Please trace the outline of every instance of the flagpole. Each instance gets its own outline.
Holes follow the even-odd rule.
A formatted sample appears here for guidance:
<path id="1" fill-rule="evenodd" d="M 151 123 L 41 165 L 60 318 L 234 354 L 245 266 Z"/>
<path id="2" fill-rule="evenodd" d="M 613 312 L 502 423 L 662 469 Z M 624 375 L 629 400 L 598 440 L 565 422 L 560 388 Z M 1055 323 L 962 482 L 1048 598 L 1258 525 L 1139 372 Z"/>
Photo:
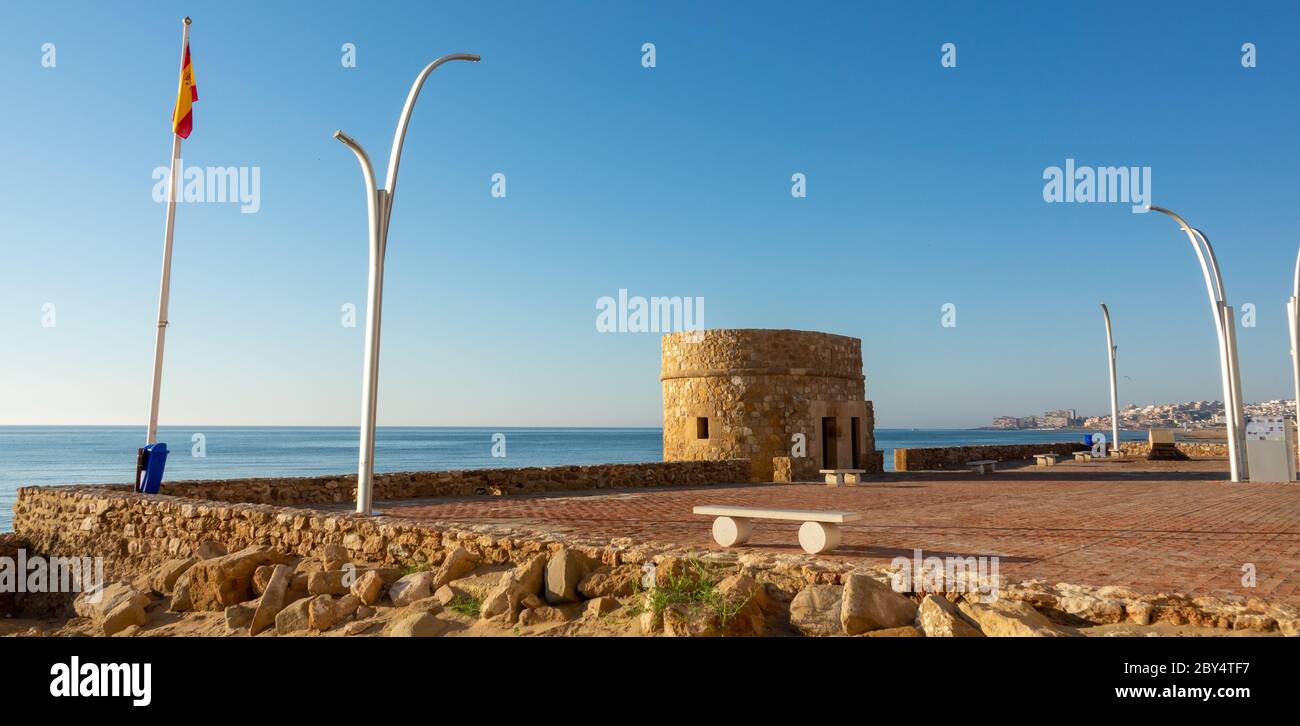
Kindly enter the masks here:
<path id="1" fill-rule="evenodd" d="M 172 148 L 168 190 L 164 245 L 153 368 L 151 401 L 146 444 L 156 443 L 163 358 L 168 314 L 171 267 L 176 200 L 177 177 L 181 146 L 181 138 L 173 127 L 172 132 Z M 188 16 L 183 19 L 183 34 L 180 63 L 183 70 L 191 20 Z"/>

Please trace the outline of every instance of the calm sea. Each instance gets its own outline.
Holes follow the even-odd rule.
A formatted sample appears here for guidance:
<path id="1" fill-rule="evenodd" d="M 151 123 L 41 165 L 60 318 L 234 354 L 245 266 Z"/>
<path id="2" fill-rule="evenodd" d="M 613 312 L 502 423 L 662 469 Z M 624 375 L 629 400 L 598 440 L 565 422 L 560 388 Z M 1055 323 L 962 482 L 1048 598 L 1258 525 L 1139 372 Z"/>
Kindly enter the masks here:
<path id="1" fill-rule="evenodd" d="M 380 472 L 644 462 L 661 461 L 662 435 L 659 428 L 383 428 L 377 430 L 376 470 Z M 159 437 L 172 449 L 166 465 L 166 479 L 176 480 L 355 473 L 359 433 L 355 427 L 232 427 L 162 428 Z M 139 427 L 0 427 L 0 531 L 9 531 L 17 487 L 36 484 L 129 483 L 133 480 L 136 448 L 142 444 L 143 432 Z M 1065 441 L 1080 439 L 1083 432 L 877 429 L 877 447 L 884 450 L 886 468 L 892 468 L 892 448 Z M 505 457 L 493 457 L 493 434 L 505 434 Z M 193 456 L 195 434 L 203 436 L 204 457 Z"/>

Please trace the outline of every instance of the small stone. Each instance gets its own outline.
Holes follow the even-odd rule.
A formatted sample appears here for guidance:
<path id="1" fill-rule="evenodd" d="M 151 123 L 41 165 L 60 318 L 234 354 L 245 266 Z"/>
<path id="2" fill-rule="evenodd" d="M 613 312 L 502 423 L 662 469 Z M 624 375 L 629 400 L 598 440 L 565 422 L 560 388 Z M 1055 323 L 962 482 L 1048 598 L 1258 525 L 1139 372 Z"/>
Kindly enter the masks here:
<path id="1" fill-rule="evenodd" d="M 521 607 L 528 609 L 533 609 L 542 607 L 546 602 L 536 595 L 531 594 L 524 597 L 520 602 Z"/>
<path id="2" fill-rule="evenodd" d="M 148 595 L 132 587 L 124 580 L 81 592 L 74 600 L 73 604 L 76 614 L 90 619 L 94 625 L 103 635 L 111 636 L 131 626 L 143 626 L 147 620 L 146 607 L 151 602 Z"/>
<path id="3" fill-rule="evenodd" d="M 289 587 L 292 577 L 292 572 L 286 565 L 275 565 L 270 578 L 260 598 L 256 609 L 250 623 L 250 635 L 256 635 L 276 624 L 278 615 L 284 608 L 289 599 L 288 595 Z"/>
<path id="4" fill-rule="evenodd" d="M 227 627 L 232 630 L 239 630 L 249 625 L 253 619 L 254 609 L 244 605 L 240 604 L 230 606 L 226 609 L 224 614 Z"/>
<path id="5" fill-rule="evenodd" d="M 308 606 L 311 600 L 306 598 L 297 600 L 284 608 L 275 616 L 275 624 L 277 633 L 281 635 L 293 632 L 305 630 L 309 627 Z"/>
<path id="6" fill-rule="evenodd" d="M 219 611 L 231 605 L 244 602 L 253 598 L 252 585 L 253 573 L 260 565 L 282 563 L 286 557 L 266 547 L 251 546 L 243 550 L 197 563 L 188 569 L 191 602 L 194 610 Z"/>
<path id="7" fill-rule="evenodd" d="M 619 608 L 620 604 L 618 600 L 612 597 L 598 597 L 588 601 L 584 607 L 584 617 L 599 617 L 611 612 Z"/>
<path id="8" fill-rule="evenodd" d="M 152 590 L 161 595 L 171 595 L 174 590 L 176 581 L 191 567 L 201 560 L 196 557 L 170 560 L 166 562 L 155 571 L 150 581 Z"/>
<path id="9" fill-rule="evenodd" d="M 991 637 L 1015 636 L 1020 637 L 1058 637 L 1075 635 L 1076 633 L 1053 623 L 1027 603 L 1019 601 L 1009 601 L 1000 599 L 990 604 L 979 604 L 968 602 L 961 603 L 958 607 L 965 616 L 977 624 L 984 634 Z"/>
<path id="10" fill-rule="evenodd" d="M 548 557 L 540 553 L 527 562 L 518 566 L 503 579 L 502 583 L 486 597 L 480 609 L 480 617 L 486 619 L 502 615 L 508 620 L 513 622 L 524 597 L 537 594 L 541 591 L 543 577 Z"/>
<path id="11" fill-rule="evenodd" d="M 562 548 L 551 554 L 547 563 L 544 581 L 544 593 L 547 602 L 553 605 L 576 602 L 582 598 L 577 588 L 582 579 L 599 564 L 580 552 L 566 548 Z"/>
<path id="12" fill-rule="evenodd" d="M 328 595 L 319 595 L 309 600 L 308 611 L 308 625 L 310 629 L 317 631 L 325 631 L 337 624 L 355 612 L 361 602 L 354 596 L 348 594 L 338 598 Z"/>
<path id="13" fill-rule="evenodd" d="M 594 571 L 583 577 L 578 586 L 578 592 L 585 598 L 607 597 L 626 597 L 631 595 L 636 591 L 640 575 L 640 568 L 635 565 L 622 565 L 614 568 L 602 568 Z"/>
<path id="14" fill-rule="evenodd" d="M 901 627 L 912 623 L 916 617 L 917 605 L 910 599 L 893 591 L 891 587 L 868 576 L 860 574 L 852 574 L 847 578 L 842 593 L 841 624 L 845 634 L 854 635 L 876 629 Z"/>
<path id="15" fill-rule="evenodd" d="M 192 603 L 190 595 L 189 578 L 188 571 L 179 577 L 174 585 L 172 596 L 168 609 L 170 612 L 184 612 L 192 610 Z"/>
<path id="16" fill-rule="evenodd" d="M 518 620 L 518 625 L 525 626 L 564 622 L 570 619 L 570 610 L 546 605 L 541 605 L 535 608 L 528 608 L 521 611 Z"/>
<path id="17" fill-rule="evenodd" d="M 376 571 L 367 571 L 358 578 L 351 588 L 351 593 L 366 605 L 373 605 L 378 603 L 384 594 L 384 584 L 381 576 Z"/>
<path id="18" fill-rule="evenodd" d="M 919 608 L 917 620 L 927 637 L 982 637 L 983 633 L 961 613 L 957 606 L 944 597 L 931 594 L 926 596 Z"/>
<path id="19" fill-rule="evenodd" d="M 431 586 L 432 590 L 437 590 L 451 582 L 462 578 L 470 574 L 477 566 L 477 560 L 467 551 L 461 547 L 456 547 L 446 557 L 435 573 Z"/>
<path id="20" fill-rule="evenodd" d="M 325 570 L 312 572 L 307 575 L 307 593 L 315 595 L 343 595 L 349 592 L 349 584 L 357 578 L 355 570 L 340 569 L 342 570 Z"/>
<path id="21" fill-rule="evenodd" d="M 386 630 L 385 635 L 392 637 L 434 637 L 442 634 L 448 629 L 449 623 L 430 613 L 414 613 L 395 620 Z"/>
<path id="22" fill-rule="evenodd" d="M 395 606 L 402 607 L 418 600 L 430 597 L 432 593 L 431 586 L 434 574 L 424 571 L 407 575 L 396 581 L 389 589 L 389 597 Z"/>
<path id="23" fill-rule="evenodd" d="M 840 634 L 842 630 L 841 616 L 842 602 L 842 588 L 832 585 L 812 585 L 801 590 L 790 603 L 790 624 L 806 635 L 826 636 Z"/>
<path id="24" fill-rule="evenodd" d="M 259 596 L 265 592 L 265 589 L 275 569 L 275 565 L 265 565 L 257 568 L 254 572 L 252 583 L 254 593 Z"/>

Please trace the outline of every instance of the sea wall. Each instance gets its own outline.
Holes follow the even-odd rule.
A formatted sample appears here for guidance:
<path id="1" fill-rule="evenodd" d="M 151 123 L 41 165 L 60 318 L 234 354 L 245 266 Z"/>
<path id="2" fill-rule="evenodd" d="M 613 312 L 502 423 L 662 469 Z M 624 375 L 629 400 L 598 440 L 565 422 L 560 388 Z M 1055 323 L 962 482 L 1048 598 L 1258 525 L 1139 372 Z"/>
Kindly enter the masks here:
<path id="1" fill-rule="evenodd" d="M 554 491 L 577 491 L 597 489 L 690 486 L 748 482 L 750 477 L 750 461 L 742 459 L 580 466 L 540 467 L 390 473 L 375 475 L 374 500 L 462 496 L 525 494 Z M 321 504 L 341 503 L 355 500 L 356 474 L 323 477 L 226 479 L 222 480 L 165 482 L 161 492 L 170 496 L 214 501 L 282 505 Z"/>
<path id="2" fill-rule="evenodd" d="M 1090 448 L 1080 442 L 1061 442 L 1007 445 L 989 445 L 894 449 L 894 465 L 896 471 L 913 471 L 958 468 L 964 468 L 967 462 L 977 460 L 1013 461 L 1031 459 L 1035 454 L 1050 453 L 1068 455 L 1075 451 L 1085 450 Z"/>

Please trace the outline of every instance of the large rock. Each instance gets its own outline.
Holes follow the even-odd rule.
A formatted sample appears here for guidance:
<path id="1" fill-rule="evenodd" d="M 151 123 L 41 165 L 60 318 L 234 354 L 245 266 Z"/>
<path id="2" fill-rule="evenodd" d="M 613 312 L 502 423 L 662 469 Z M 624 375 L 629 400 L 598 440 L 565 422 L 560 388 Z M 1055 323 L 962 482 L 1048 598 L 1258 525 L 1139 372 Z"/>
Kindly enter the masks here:
<path id="1" fill-rule="evenodd" d="M 544 573 L 548 559 L 547 555 L 539 554 L 527 562 L 518 566 L 504 577 L 500 585 L 487 595 L 480 609 L 480 618 L 487 619 L 504 615 L 508 621 L 513 622 L 520 608 L 520 603 L 526 596 L 538 594 L 541 590 Z"/>
<path id="2" fill-rule="evenodd" d="M 394 620 L 386 629 L 385 634 L 390 637 L 433 637 L 443 634 L 451 624 L 429 612 L 407 614 Z"/>
<path id="3" fill-rule="evenodd" d="M 292 569 L 284 565 L 276 565 L 260 599 L 250 624 L 250 635 L 256 635 L 275 624 L 277 615 L 283 610 L 288 600 L 288 591 L 293 575 Z"/>
<path id="4" fill-rule="evenodd" d="M 842 608 L 842 588 L 834 585 L 812 585 L 801 590 L 790 603 L 790 624 L 804 634 L 821 636 L 842 634 L 841 612 Z"/>
<path id="5" fill-rule="evenodd" d="M 203 611 L 221 611 L 230 605 L 237 604 L 253 599 L 252 576 L 257 567 L 269 564 L 279 564 L 286 560 L 284 556 L 266 547 L 252 546 L 243 550 L 197 563 L 188 570 L 190 595 L 192 609 Z"/>
<path id="6" fill-rule="evenodd" d="M 153 574 L 150 580 L 151 587 L 156 594 L 169 596 L 173 594 L 176 581 L 191 567 L 201 560 L 197 557 L 189 557 L 187 558 L 169 560 L 159 567 Z"/>
<path id="7" fill-rule="evenodd" d="M 309 573 L 307 577 L 307 593 L 314 595 L 329 594 L 327 595 L 340 595 L 347 594 L 350 590 L 350 586 L 358 579 L 359 573 L 356 569 L 343 569 L 341 570 L 322 570 Z"/>
<path id="8" fill-rule="evenodd" d="M 582 579 L 598 565 L 589 557 L 577 551 L 566 548 L 562 548 L 552 553 L 547 563 L 544 581 L 544 594 L 547 602 L 554 605 L 577 602 L 582 599 L 577 587 Z"/>
<path id="9" fill-rule="evenodd" d="M 225 611 L 225 619 L 227 627 L 232 630 L 239 630 L 250 624 L 254 615 L 254 609 L 245 605 L 240 604 L 228 607 Z"/>
<path id="10" fill-rule="evenodd" d="M 410 574 L 405 576 L 393 583 L 389 589 L 389 596 L 395 606 L 402 607 L 416 601 L 431 597 L 432 591 L 433 573 L 425 571 Z"/>
<path id="11" fill-rule="evenodd" d="M 168 609 L 172 612 L 184 612 L 192 610 L 192 604 L 190 596 L 189 571 L 186 571 L 175 581 L 172 596 Z"/>
<path id="12" fill-rule="evenodd" d="M 1126 618 L 1124 603 L 1120 600 L 1079 594 L 1059 598 L 1056 604 L 1057 609 L 1070 615 L 1093 624 L 1113 624 L 1123 622 Z"/>
<path id="13" fill-rule="evenodd" d="M 912 624 L 916 617 L 917 605 L 910 599 L 893 591 L 891 587 L 868 576 L 860 574 L 850 574 L 847 579 L 842 592 L 841 615 L 841 625 L 846 634 L 853 635 L 884 628 L 894 628 Z"/>
<path id="14" fill-rule="evenodd" d="M 923 600 L 918 610 L 917 621 L 927 637 L 982 637 L 983 633 L 961 613 L 958 607 L 944 597 L 931 594 Z"/>
<path id="15" fill-rule="evenodd" d="M 282 609 L 275 617 L 276 633 L 282 635 L 298 631 L 306 630 L 309 626 L 308 609 L 311 599 L 306 598 L 295 601 Z"/>
<path id="16" fill-rule="evenodd" d="M 982 604 L 963 602 L 958 606 L 961 612 L 977 624 L 985 635 L 993 637 L 1057 637 L 1074 635 L 1078 633 L 1056 625 L 1026 602 L 1020 601 L 1009 601 L 1000 599 L 990 604 Z"/>
<path id="17" fill-rule="evenodd" d="M 380 574 L 375 571 L 366 571 L 351 585 L 350 592 L 366 605 L 374 605 L 379 602 L 384 593 L 384 583 Z"/>
<path id="18" fill-rule="evenodd" d="M 350 594 L 336 598 L 330 595 L 319 595 L 309 600 L 307 609 L 308 623 L 309 628 L 316 631 L 325 631 L 352 615 L 360 605 L 359 599 Z"/>
<path id="19" fill-rule="evenodd" d="M 587 601 L 584 607 L 583 616 L 589 618 L 599 618 L 621 607 L 621 603 L 616 599 L 611 597 L 598 597 Z"/>
<path id="20" fill-rule="evenodd" d="M 662 614 L 663 634 L 669 637 L 714 637 L 722 635 L 720 619 L 716 612 L 698 605 L 693 607 L 680 604 L 666 607 Z"/>
<path id="21" fill-rule="evenodd" d="M 259 596 L 264 593 L 276 566 L 274 565 L 265 565 L 257 568 L 254 572 L 252 584 L 254 593 Z"/>
<path id="22" fill-rule="evenodd" d="M 107 636 L 111 636 L 132 626 L 141 626 L 146 622 L 147 616 L 145 609 L 151 600 L 148 595 L 132 587 L 125 580 L 108 584 L 99 588 L 83 591 L 74 600 L 74 610 L 77 615 L 90 619 L 97 630 Z"/>
<path id="23" fill-rule="evenodd" d="M 470 574 L 477 566 L 477 559 L 463 548 L 457 546 L 446 557 L 435 573 L 430 587 L 435 591 L 451 582 L 462 578 Z"/>
<path id="24" fill-rule="evenodd" d="M 575 604 L 560 606 L 553 606 L 545 605 L 535 608 L 524 609 L 520 612 L 517 623 L 521 626 L 532 626 L 567 622 L 579 616 L 579 606 Z"/>
<path id="25" fill-rule="evenodd" d="M 719 622 L 723 633 L 729 635 L 761 636 L 767 632 L 766 611 L 773 607 L 764 586 L 752 577 L 742 574 L 734 574 L 723 579 L 714 588 L 715 593 L 721 596 L 727 604 L 729 614 L 725 622 Z"/>
<path id="26" fill-rule="evenodd" d="M 578 586 L 578 591 L 584 598 L 611 597 L 626 597 L 632 595 L 636 591 L 641 574 L 640 569 L 637 565 L 622 565 L 614 568 L 604 567 L 591 572 L 582 578 Z"/>

